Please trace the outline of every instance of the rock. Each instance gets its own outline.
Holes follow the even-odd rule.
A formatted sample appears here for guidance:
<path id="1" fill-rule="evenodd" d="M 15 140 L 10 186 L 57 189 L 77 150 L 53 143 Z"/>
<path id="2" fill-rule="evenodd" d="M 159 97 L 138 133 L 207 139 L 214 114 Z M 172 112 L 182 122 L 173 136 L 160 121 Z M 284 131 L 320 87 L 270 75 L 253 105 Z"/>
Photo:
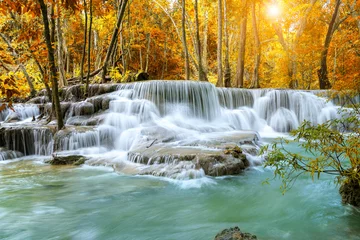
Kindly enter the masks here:
<path id="1" fill-rule="evenodd" d="M 86 85 L 79 84 L 78 85 L 74 85 L 63 89 L 63 100 L 66 101 L 76 102 L 84 99 L 84 92 L 85 88 L 83 87 Z M 88 97 L 91 97 L 99 95 L 116 91 L 117 89 L 118 84 L 92 84 L 90 85 L 89 86 L 89 92 Z"/>
<path id="2" fill-rule="evenodd" d="M 215 236 L 215 240 L 253 240 L 258 238 L 256 236 L 249 233 L 245 233 L 241 232 L 239 227 L 235 226 L 237 227 L 226 229 L 225 229 L 219 233 Z"/>
<path id="3" fill-rule="evenodd" d="M 9 123 L 16 122 L 21 120 L 21 115 L 19 113 L 15 112 L 12 112 L 6 117 L 5 122 L 5 123 Z"/>
<path id="4" fill-rule="evenodd" d="M 142 72 L 137 73 L 135 76 L 134 81 L 140 81 L 149 80 L 149 74 L 146 72 L 140 71 Z"/>
<path id="5" fill-rule="evenodd" d="M 88 116 L 76 116 L 68 118 L 66 122 L 67 125 L 82 126 L 95 126 L 99 125 L 104 122 L 106 115 L 102 114 L 98 115 L 94 115 L 89 118 Z"/>
<path id="6" fill-rule="evenodd" d="M 110 101 L 113 99 L 108 98 L 104 98 L 102 101 L 102 110 L 106 110 L 109 109 Z"/>
<path id="7" fill-rule="evenodd" d="M 77 155 L 61 156 L 53 155 L 53 158 L 45 162 L 48 163 L 52 165 L 80 165 L 84 164 L 87 159 L 83 156 L 79 155 Z"/>
<path id="8" fill-rule="evenodd" d="M 83 101 L 81 102 L 72 103 L 68 112 L 66 115 L 67 119 L 68 117 L 77 116 L 86 116 L 94 114 L 94 107 L 92 103 Z"/>
<path id="9" fill-rule="evenodd" d="M 180 146 L 172 147 L 166 144 L 160 142 L 157 145 L 155 140 L 155 144 L 151 145 L 152 142 L 138 146 L 138 149 L 131 150 L 128 154 L 128 159 L 133 162 L 149 165 L 169 163 L 168 171 L 172 171 L 175 166 L 184 162 L 189 162 L 196 169 L 202 169 L 206 175 L 213 176 L 235 175 L 241 173 L 244 169 L 250 165 L 250 164 L 245 155 L 241 153 L 237 153 L 235 158 L 232 154 L 225 154 L 223 149 L 208 149 L 194 148 L 190 146 Z M 155 170 L 153 175 L 159 175 Z"/>
<path id="10" fill-rule="evenodd" d="M 27 103 L 32 104 L 44 104 L 49 102 L 49 100 L 47 96 L 37 96 L 39 97 L 35 97 L 31 99 L 28 101 L 27 102 Z"/>
<path id="11" fill-rule="evenodd" d="M 64 117 L 65 117 L 67 113 L 70 108 L 71 104 L 70 102 L 62 102 L 60 103 L 61 111 L 64 119 Z M 52 110 L 52 105 L 53 104 L 50 103 L 46 104 L 44 108 L 43 108 L 44 113 L 48 116 L 49 116 Z M 40 108 L 41 109 L 42 111 L 42 108 Z"/>
<path id="12" fill-rule="evenodd" d="M 339 191 L 342 198 L 342 202 L 345 204 L 349 204 L 356 207 L 360 207 L 360 186 L 358 181 L 352 180 L 353 181 L 348 181 L 343 183 L 340 188 Z"/>

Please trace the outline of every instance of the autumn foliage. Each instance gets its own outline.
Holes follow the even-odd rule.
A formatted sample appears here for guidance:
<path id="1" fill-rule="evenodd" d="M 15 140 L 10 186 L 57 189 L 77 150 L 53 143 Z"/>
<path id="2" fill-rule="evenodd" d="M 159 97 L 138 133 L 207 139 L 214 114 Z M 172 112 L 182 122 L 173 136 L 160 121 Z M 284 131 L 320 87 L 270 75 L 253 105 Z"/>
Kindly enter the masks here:
<path id="1" fill-rule="evenodd" d="M 225 49 L 226 39 L 222 38 L 222 66 L 225 66 L 225 55 L 229 59 L 231 86 L 237 87 L 236 79 L 241 35 L 240 27 L 242 21 L 246 18 L 246 39 L 244 63 L 244 87 L 249 87 L 254 76 L 255 52 L 260 51 L 261 58 L 257 73 L 261 87 L 319 89 L 318 74 L 324 41 L 335 6 L 335 0 L 260 1 L 252 0 L 220 0 L 227 9 L 220 9 L 223 24 L 227 26 L 229 49 Z M 121 82 L 126 74 L 147 71 L 152 79 L 185 79 L 182 27 L 182 0 L 133 0 L 128 3 L 108 69 L 108 74 L 114 81 Z M 46 45 L 43 36 L 44 28 L 38 1 L 20 0 L 15 1 L 3 0 L 0 4 L 0 84 L 2 97 L 26 96 L 50 84 Z M 332 39 L 328 50 L 327 61 L 328 78 L 334 89 L 360 89 L 360 1 L 342 0 L 332 32 Z M 60 86 L 67 84 L 66 79 L 73 79 L 80 76 L 80 66 L 83 53 L 85 13 L 89 14 L 89 0 L 47 0 L 52 38 L 60 80 Z M 199 1 L 198 13 L 199 23 L 199 35 L 196 28 L 194 1 L 188 0 L 185 4 L 185 30 L 190 62 L 190 79 L 196 79 L 201 65 L 209 81 L 216 83 L 218 74 L 218 28 L 219 6 L 218 1 Z M 101 0 L 92 0 L 93 17 L 91 37 L 90 59 L 85 58 L 84 69 L 90 64 L 91 73 L 102 67 L 122 0 L 105 1 Z M 260 47 L 256 47 L 253 26 L 257 26 Z M 252 22 L 251 6 L 253 6 L 256 19 Z M 98 74 L 91 81 L 100 81 Z M 202 59 L 200 66 L 197 59 Z"/>

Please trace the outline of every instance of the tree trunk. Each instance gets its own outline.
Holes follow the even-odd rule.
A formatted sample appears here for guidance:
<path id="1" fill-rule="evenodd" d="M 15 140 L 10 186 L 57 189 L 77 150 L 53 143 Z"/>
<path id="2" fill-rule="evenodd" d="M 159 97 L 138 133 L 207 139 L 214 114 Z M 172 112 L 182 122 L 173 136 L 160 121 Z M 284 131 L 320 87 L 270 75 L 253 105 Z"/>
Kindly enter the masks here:
<path id="1" fill-rule="evenodd" d="M 323 49 L 321 54 L 321 58 L 320 69 L 318 72 L 319 84 L 320 89 L 329 89 L 331 88 L 331 84 L 328 78 L 327 61 L 328 50 L 331 42 L 332 37 L 334 32 L 333 30 L 334 26 L 339 10 L 341 2 L 341 0 L 336 0 L 335 7 L 332 17 L 331 21 L 330 21 L 327 33 L 325 40 Z"/>
<path id="2" fill-rule="evenodd" d="M 62 129 L 64 126 L 63 121 L 60 104 L 58 89 L 57 74 L 57 70 L 55 65 L 54 50 L 52 46 L 51 41 L 49 23 L 47 11 L 47 7 L 44 2 L 44 0 L 37 0 L 40 4 L 43 21 L 44 27 L 44 34 L 46 42 L 48 53 L 48 59 L 50 67 L 52 86 L 53 101 L 55 106 L 56 114 L 57 118 L 58 130 Z"/>
<path id="3" fill-rule="evenodd" d="M 167 35 L 165 35 L 164 50 L 164 57 L 165 63 L 163 63 L 162 68 L 161 80 L 162 79 L 164 79 L 164 74 L 166 70 L 167 72 Z"/>
<path id="4" fill-rule="evenodd" d="M 55 4 L 53 1 L 50 9 L 50 37 L 51 43 L 55 43 L 55 39 L 56 33 L 55 35 L 56 30 L 55 17 Z"/>
<path id="5" fill-rule="evenodd" d="M 61 22 L 61 13 L 60 6 L 59 2 L 56 2 L 57 12 L 56 24 L 57 26 L 56 31 L 57 29 L 57 38 L 58 42 L 57 47 L 58 67 L 60 73 L 60 77 L 59 82 L 60 87 L 66 86 L 67 85 L 66 81 L 65 68 L 63 50 L 63 36 Z"/>
<path id="6" fill-rule="evenodd" d="M 107 72 L 107 67 L 109 63 L 110 58 L 117 38 L 122 21 L 124 16 L 128 0 L 123 0 L 120 9 L 118 16 L 116 25 L 114 28 L 111 41 L 109 47 L 108 46 L 106 57 L 103 65 L 102 78 L 102 82 L 105 83 L 105 80 Z"/>
<path id="7" fill-rule="evenodd" d="M 84 28 L 84 42 L 82 52 L 82 56 L 80 68 L 80 74 L 81 84 L 83 84 L 84 75 L 84 71 L 85 57 L 86 53 L 87 37 L 87 24 L 88 20 L 87 13 L 87 7 L 86 0 L 83 0 L 84 10 L 85 21 Z"/>
<path id="8" fill-rule="evenodd" d="M 257 26 L 257 23 L 255 11 L 255 3 L 252 3 L 252 20 L 254 39 L 255 40 L 254 44 L 255 52 L 254 50 L 255 59 L 254 64 L 254 68 L 252 80 L 250 87 L 251 88 L 260 88 L 259 77 L 259 71 L 261 56 L 261 49 Z"/>
<path id="9" fill-rule="evenodd" d="M 145 72 L 148 72 L 149 61 L 150 49 L 151 37 L 150 33 L 148 33 L 146 34 L 147 44 L 146 59 Z"/>
<path id="10" fill-rule="evenodd" d="M 223 19 L 222 12 L 222 0 L 218 0 L 218 33 L 217 52 L 217 77 L 218 77 L 217 81 L 216 86 L 221 87 L 223 86 L 223 78 L 222 59 L 222 27 L 223 29 L 222 22 L 222 17 Z"/>
<path id="11" fill-rule="evenodd" d="M 224 0 L 224 23 L 225 41 L 225 74 L 224 79 L 225 87 L 231 87 L 231 71 L 229 59 L 229 35 L 227 25 L 227 7 L 226 0 Z"/>
<path id="12" fill-rule="evenodd" d="M 187 45 L 186 34 L 185 24 L 186 10 L 186 4 L 185 0 L 182 0 L 182 40 L 184 52 L 185 64 L 185 80 L 189 80 L 190 78 L 190 71 L 189 54 Z"/>
<path id="13" fill-rule="evenodd" d="M 247 4 L 247 0 L 243 0 L 241 25 L 240 26 L 240 46 L 238 58 L 236 73 L 236 83 L 237 87 L 241 88 L 243 87 L 244 79 L 244 74 L 245 54 L 246 38 L 247 20 L 248 8 Z"/>
<path id="14" fill-rule="evenodd" d="M 206 11 L 205 14 L 204 31 L 203 45 L 202 51 L 203 57 L 202 55 L 203 65 L 204 71 L 207 76 L 208 72 L 208 11 Z"/>
<path id="15" fill-rule="evenodd" d="M 195 0 L 194 8 L 195 12 L 195 16 L 196 34 L 196 46 L 198 61 L 198 80 L 201 81 L 207 81 L 207 78 L 204 72 L 202 62 L 201 47 L 200 38 L 199 19 L 198 4 L 198 0 Z"/>
<path id="16" fill-rule="evenodd" d="M 87 98 L 89 91 L 89 83 L 90 75 L 91 57 L 91 38 L 92 30 L 93 12 L 93 7 L 92 0 L 90 0 L 90 4 L 89 8 L 90 16 L 89 28 L 88 35 L 88 45 L 87 60 L 88 58 L 87 73 L 86 82 L 85 95 Z"/>

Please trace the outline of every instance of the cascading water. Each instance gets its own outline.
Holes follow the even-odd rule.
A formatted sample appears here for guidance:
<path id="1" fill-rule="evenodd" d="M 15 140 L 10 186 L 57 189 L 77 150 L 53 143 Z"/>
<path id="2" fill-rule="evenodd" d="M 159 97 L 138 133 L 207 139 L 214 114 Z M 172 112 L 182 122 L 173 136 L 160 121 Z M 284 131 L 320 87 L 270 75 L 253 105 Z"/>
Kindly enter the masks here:
<path id="1" fill-rule="evenodd" d="M 17 119 L 18 120 L 24 120 L 28 118 L 31 118 L 35 116 L 39 115 L 40 112 L 38 106 L 35 104 L 14 104 L 13 109 L 14 110 L 7 108 L 6 109 L 0 112 L 0 122 L 9 120 L 10 116 L 14 115 Z"/>
<path id="2" fill-rule="evenodd" d="M 337 117 L 337 107 L 327 100 L 307 91 L 261 89 L 257 90 L 218 88 L 208 82 L 180 81 L 149 81 L 124 84 L 119 84 L 114 92 L 92 97 L 85 101 L 68 104 L 68 111 L 64 114 L 67 125 L 67 129 L 60 131 L 52 140 L 52 135 L 44 130 L 34 130 L 31 135 L 25 130 L 15 133 L 6 133 L 3 138 L 3 144 L 7 149 L 19 151 L 26 155 L 34 154 L 50 155 L 53 151 L 87 155 L 97 159 L 112 160 L 117 163 L 131 161 L 135 164 L 159 165 L 161 169 L 136 167 L 141 168 L 143 172 L 154 172 L 158 175 L 163 175 L 164 169 L 170 164 L 176 165 L 177 171 L 173 178 L 184 174 L 184 170 L 191 170 L 194 176 L 193 168 L 201 161 L 199 155 L 205 153 L 211 155 L 219 153 L 219 149 L 227 147 L 229 143 L 240 144 L 255 140 L 260 136 L 274 136 L 282 132 L 287 132 L 298 127 L 303 120 L 307 120 L 315 124 Z M 35 105 L 20 105 L 24 110 L 19 110 L 23 119 L 39 113 Z M 245 148 L 245 152 L 254 152 Z"/>

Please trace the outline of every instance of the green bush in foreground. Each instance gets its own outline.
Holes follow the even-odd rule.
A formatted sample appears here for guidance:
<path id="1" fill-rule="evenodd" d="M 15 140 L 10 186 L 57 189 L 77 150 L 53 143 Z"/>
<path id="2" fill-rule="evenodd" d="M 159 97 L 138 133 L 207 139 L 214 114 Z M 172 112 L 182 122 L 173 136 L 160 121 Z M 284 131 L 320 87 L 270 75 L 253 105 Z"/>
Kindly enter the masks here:
<path id="1" fill-rule="evenodd" d="M 305 173 L 309 173 L 313 179 L 320 178 L 321 173 L 336 175 L 335 182 L 341 185 L 340 190 L 343 203 L 348 203 L 354 206 L 360 206 L 360 132 L 359 128 L 360 124 L 360 109 L 356 104 L 352 104 L 352 108 L 339 107 L 338 119 L 331 120 L 319 125 L 314 126 L 308 121 L 303 122 L 299 128 L 291 132 L 292 140 L 280 139 L 271 145 L 263 147 L 261 153 L 267 153 L 265 167 L 269 166 L 274 168 L 274 177 L 279 177 L 282 181 L 281 188 L 284 194 L 291 187 L 299 176 Z M 300 154 L 289 151 L 287 145 L 291 142 L 295 142 L 304 149 L 306 154 Z"/>

